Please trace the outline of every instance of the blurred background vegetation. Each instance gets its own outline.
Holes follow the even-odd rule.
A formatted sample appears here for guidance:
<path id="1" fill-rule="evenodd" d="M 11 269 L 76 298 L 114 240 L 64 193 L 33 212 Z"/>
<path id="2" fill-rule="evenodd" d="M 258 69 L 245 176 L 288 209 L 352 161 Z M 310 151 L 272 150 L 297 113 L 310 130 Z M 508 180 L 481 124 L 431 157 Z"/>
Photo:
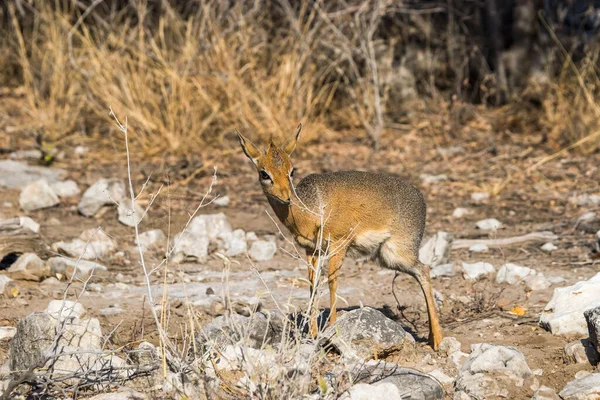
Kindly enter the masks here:
<path id="1" fill-rule="evenodd" d="M 460 134 L 462 125 L 475 121 L 483 114 L 494 119 L 492 134 L 541 132 L 544 144 L 557 149 L 576 143 L 588 143 L 580 151 L 597 151 L 600 110 L 595 100 L 598 90 L 599 14 L 590 0 L 449 0 L 445 1 L 333 0 L 176 1 L 172 0 L 6 0 L 0 7 L 0 87 L 23 98 L 22 108 L 3 101 L 0 111 L 21 121 L 11 134 L 32 137 L 40 144 L 54 143 L 76 134 L 94 137 L 109 137 L 115 130 L 108 107 L 128 117 L 133 140 L 145 154 L 186 153 L 224 147 L 224 137 L 236 128 L 254 137 L 269 138 L 291 133 L 299 122 L 310 122 L 313 138 L 329 131 L 342 131 L 378 146 L 384 136 L 409 127 L 422 126 L 421 135 L 447 141 Z"/>

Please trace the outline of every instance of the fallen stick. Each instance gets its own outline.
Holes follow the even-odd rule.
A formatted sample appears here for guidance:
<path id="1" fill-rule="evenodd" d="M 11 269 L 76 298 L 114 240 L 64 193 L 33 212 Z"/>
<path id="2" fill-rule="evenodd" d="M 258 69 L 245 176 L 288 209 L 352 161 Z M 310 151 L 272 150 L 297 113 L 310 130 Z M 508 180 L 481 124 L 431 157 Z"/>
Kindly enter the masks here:
<path id="1" fill-rule="evenodd" d="M 541 232 L 533 232 L 525 235 L 505 238 L 489 239 L 457 239 L 452 242 L 452 249 L 457 249 L 468 248 L 477 244 L 484 244 L 490 247 L 502 247 L 509 246 L 526 242 L 546 242 L 558 239 L 558 236 L 552 232 L 548 231 L 543 231 Z"/>

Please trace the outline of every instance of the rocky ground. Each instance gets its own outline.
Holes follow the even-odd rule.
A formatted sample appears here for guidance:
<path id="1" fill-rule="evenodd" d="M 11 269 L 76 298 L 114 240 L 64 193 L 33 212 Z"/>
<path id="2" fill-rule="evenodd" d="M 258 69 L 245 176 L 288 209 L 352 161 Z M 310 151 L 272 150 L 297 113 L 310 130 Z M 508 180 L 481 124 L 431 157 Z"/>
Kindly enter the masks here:
<path id="1" fill-rule="evenodd" d="M 30 392 L 85 398 L 99 391 L 113 392 L 122 384 L 129 388 L 118 396 L 158 398 L 187 394 L 190 398 L 247 398 L 317 398 L 594 399 L 600 398 L 600 374 L 597 370 L 600 293 L 599 257 L 600 155 L 565 154 L 551 160 L 536 137 L 507 136 L 500 144 L 493 138 L 472 132 L 462 138 L 440 142 L 405 133 L 389 139 L 374 156 L 365 144 L 342 137 L 325 137 L 319 142 L 301 142 L 295 156 L 298 179 L 311 172 L 357 168 L 398 173 L 423 190 L 428 204 L 428 221 L 420 259 L 434 266 L 432 276 L 446 338 L 438 353 L 427 346 L 427 320 L 423 296 L 413 279 L 363 261 L 346 260 L 340 276 L 339 297 L 344 310 L 336 328 L 325 329 L 315 341 L 304 335 L 301 315 L 309 299 L 306 266 L 284 230 L 279 231 L 250 165 L 231 140 L 232 153 L 215 156 L 144 158 L 132 153 L 132 176 L 135 190 L 144 189 L 132 210 L 124 151 L 119 143 L 64 143 L 49 166 L 39 162 L 40 154 L 22 142 L 0 161 L 0 225 L 38 233 L 36 254 L 3 254 L 0 281 L 0 356 L 5 361 L 3 389 L 20 396 Z M 173 347 L 164 351 L 152 312 L 154 308 Z M 138 223 L 148 280 L 143 272 L 133 227 Z M 325 283 L 319 304 L 325 318 L 328 296 Z M 212 166 L 218 166 L 215 183 Z"/>

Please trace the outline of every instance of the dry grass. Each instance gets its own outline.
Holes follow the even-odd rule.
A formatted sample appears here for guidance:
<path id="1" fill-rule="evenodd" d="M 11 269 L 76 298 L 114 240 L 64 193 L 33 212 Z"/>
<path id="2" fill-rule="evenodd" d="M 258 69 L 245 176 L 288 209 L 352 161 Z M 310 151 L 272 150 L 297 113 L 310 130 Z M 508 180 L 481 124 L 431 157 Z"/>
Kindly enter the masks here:
<path id="1" fill-rule="evenodd" d="M 470 98 L 463 84 L 467 78 L 467 63 L 481 64 L 481 51 L 470 51 L 471 45 L 457 26 L 451 25 L 438 37 L 433 35 L 438 8 L 419 14 L 385 0 L 338 2 L 282 1 L 274 2 L 236 2 L 226 6 L 218 2 L 193 2 L 184 10 L 168 1 L 157 3 L 150 1 L 118 2 L 93 1 L 60 3 L 30 0 L 7 4 L 5 20 L 10 21 L 6 37 L 0 41 L 0 82 L 15 82 L 24 88 L 26 103 L 18 131 L 36 137 L 41 143 L 54 143 L 74 133 L 114 135 L 108 109 L 127 110 L 137 146 L 145 154 L 202 152 L 208 146 L 222 145 L 225 136 L 236 128 L 254 137 L 277 139 L 293 131 L 299 122 L 309 122 L 306 132 L 309 140 L 331 130 L 345 129 L 367 133 L 375 145 L 398 122 L 418 125 L 427 122 L 444 141 L 451 138 L 464 122 L 454 122 L 449 105 L 452 92 Z M 568 145 L 597 131 L 598 108 L 593 99 L 597 91 L 597 54 L 592 52 L 575 67 L 556 39 L 553 50 L 567 61 L 558 73 L 550 71 L 542 88 L 531 82 L 524 93 L 534 93 L 538 107 L 527 104 L 532 98 L 516 95 L 510 102 L 515 106 L 495 110 L 513 133 L 543 132 L 555 148 Z M 485 99 L 495 97 L 495 76 L 482 66 L 479 90 Z M 597 148 L 597 139 L 586 150 Z M 427 112 L 412 111 L 424 107 Z"/>

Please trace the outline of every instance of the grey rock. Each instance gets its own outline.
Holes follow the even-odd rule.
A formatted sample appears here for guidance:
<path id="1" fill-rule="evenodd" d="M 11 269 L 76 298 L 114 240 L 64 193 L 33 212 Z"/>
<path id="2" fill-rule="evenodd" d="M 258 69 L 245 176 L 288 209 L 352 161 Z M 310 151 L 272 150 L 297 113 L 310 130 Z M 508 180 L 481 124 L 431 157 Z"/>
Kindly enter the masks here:
<path id="1" fill-rule="evenodd" d="M 250 248 L 249 254 L 251 258 L 256 261 L 266 261 L 272 259 L 275 254 L 277 250 L 276 242 L 270 241 L 258 240 L 253 242 Z"/>
<path id="2" fill-rule="evenodd" d="M 437 381 L 443 385 L 450 385 L 454 383 L 455 382 L 455 378 L 449 376 L 442 371 L 438 369 L 430 372 L 429 375 L 436 379 Z"/>
<path id="3" fill-rule="evenodd" d="M 11 188 L 22 188 L 33 182 L 43 179 L 50 183 L 60 180 L 65 173 L 65 171 L 59 169 L 30 166 L 25 162 L 9 160 L 0 160 L 0 186 Z"/>
<path id="4" fill-rule="evenodd" d="M 40 364 L 46 356 L 51 356 L 50 361 L 40 367 L 50 364 L 54 366 L 58 363 L 67 363 L 72 356 L 66 355 L 52 358 L 64 351 L 64 347 L 82 349 L 92 352 L 96 352 L 102 348 L 102 337 L 100 325 L 97 319 L 89 319 L 83 320 L 75 319 L 65 324 L 62 330 L 62 334 L 58 342 L 58 346 L 53 349 L 49 347 L 55 342 L 57 331 L 57 319 L 44 312 L 36 312 L 20 320 L 17 326 L 17 331 L 10 344 L 9 355 L 10 367 L 12 371 L 26 370 L 32 366 Z"/>
<path id="5" fill-rule="evenodd" d="M 145 211 L 143 207 L 136 202 L 134 202 L 134 209 L 130 208 L 131 202 L 129 201 L 124 201 L 119 204 L 118 210 L 118 221 L 124 225 L 131 227 L 134 227 L 140 223 L 144 215 Z"/>
<path id="6" fill-rule="evenodd" d="M 444 391 L 438 381 L 427 374 L 421 373 L 413 369 L 404 368 L 396 364 L 380 361 L 372 360 L 367 362 L 362 362 L 358 364 L 351 369 L 352 377 L 352 382 L 363 383 L 367 383 L 376 386 L 384 384 L 393 384 L 400 392 L 403 398 L 409 394 L 411 400 L 435 400 L 444 398 Z M 371 400 L 377 397 L 370 397 Z"/>
<path id="7" fill-rule="evenodd" d="M 15 263 L 10 266 L 7 271 L 11 278 L 18 280 L 40 281 L 47 277 L 49 277 L 51 273 L 50 268 L 34 253 L 25 253 L 20 256 Z"/>
<path id="8" fill-rule="evenodd" d="M 552 283 L 548 280 L 542 272 L 540 272 L 535 275 L 529 276 L 525 279 L 525 283 L 527 287 L 533 291 L 542 290 L 546 289 L 551 286 Z"/>
<path id="9" fill-rule="evenodd" d="M 186 230 L 176 235 L 174 242 L 173 256 L 176 261 L 183 261 L 190 260 L 201 261 L 205 260 L 208 255 L 208 249 L 211 242 L 218 244 L 218 240 L 231 235 L 233 231 L 226 217 L 223 213 L 214 214 L 200 215 L 193 218 Z"/>
<path id="10" fill-rule="evenodd" d="M 423 263 L 430 266 L 431 268 L 447 263 L 448 261 L 452 240 L 452 234 L 445 232 L 438 232 L 427 240 L 421 247 L 419 251 L 419 260 Z"/>
<path id="11" fill-rule="evenodd" d="M 349 359 L 367 360 L 373 358 L 375 354 L 384 355 L 393 352 L 414 352 L 415 339 L 402 328 L 400 324 L 388 318 L 381 312 L 369 307 L 365 307 L 343 313 L 337 320 L 335 324 L 327 329 L 324 333 L 324 337 L 328 338 L 328 342 L 340 351 L 343 356 Z"/>
<path id="12" fill-rule="evenodd" d="M 77 259 L 89 260 L 104 259 L 111 255 L 116 250 L 117 245 L 113 239 L 101 230 L 95 229 L 83 231 L 79 239 L 75 239 L 70 242 L 58 242 L 51 245 L 52 249 L 58 253 Z"/>
<path id="13" fill-rule="evenodd" d="M 458 207 L 453 212 L 452 216 L 455 218 L 462 218 L 468 215 L 472 214 L 472 211 L 466 208 Z"/>
<path id="14" fill-rule="evenodd" d="M 559 396 L 556 394 L 555 390 L 546 386 L 541 386 L 534 394 L 534 395 L 531 400 L 560 400 Z"/>
<path id="15" fill-rule="evenodd" d="M 255 232 L 247 232 L 246 235 L 246 241 L 249 242 L 255 241 L 258 240 L 258 237 Z"/>
<path id="16" fill-rule="evenodd" d="M 478 253 L 487 252 L 489 251 L 489 247 L 486 244 L 482 243 L 478 243 L 480 244 L 475 244 L 468 248 L 469 252 L 473 252 Z"/>
<path id="17" fill-rule="evenodd" d="M 144 232 L 139 235 L 139 244 L 142 248 L 143 251 L 147 251 L 149 249 L 153 247 L 160 249 L 164 249 L 166 245 L 166 236 L 162 230 L 158 229 L 148 231 Z"/>
<path id="18" fill-rule="evenodd" d="M 443 264 L 432 268 L 430 271 L 430 275 L 432 279 L 440 277 L 451 277 L 455 275 L 456 273 L 453 264 Z"/>
<path id="19" fill-rule="evenodd" d="M 569 202 L 572 204 L 580 206 L 587 206 L 596 205 L 600 204 L 600 195 L 591 194 L 593 195 L 586 194 L 585 194 L 577 196 L 573 196 L 569 198 Z"/>
<path id="20" fill-rule="evenodd" d="M 555 335 L 572 334 L 578 334 L 585 335 L 589 332 L 584 315 L 584 311 L 597 307 L 600 302 L 600 273 L 598 273 L 587 281 L 581 281 L 571 286 L 554 289 L 554 293 L 552 298 L 543 311 L 540 318 L 540 325 Z"/>
<path id="21" fill-rule="evenodd" d="M 68 180 L 66 181 L 62 181 L 50 183 L 50 186 L 57 195 L 62 198 L 73 197 L 79 194 L 80 190 L 76 182 L 72 180 Z"/>
<path id="22" fill-rule="evenodd" d="M 600 352 L 600 306 L 584 311 L 584 317 L 586 321 L 589 334 L 589 339 L 591 343 L 599 354 Z"/>
<path id="23" fill-rule="evenodd" d="M 454 353 L 461 350 L 461 343 L 457 339 L 453 337 L 448 336 L 443 338 L 439 346 L 438 350 L 440 354 L 444 355 L 449 356 Z"/>
<path id="24" fill-rule="evenodd" d="M 213 321 L 203 327 L 202 332 L 196 336 L 197 343 L 202 346 L 220 346 L 230 344 L 236 344 L 242 340 L 246 346 L 252 348 L 261 348 L 264 344 L 277 345 L 280 341 L 283 328 L 283 323 L 282 316 L 273 313 L 269 314 L 265 312 L 256 312 L 248 317 L 236 314 L 216 317 Z"/>
<path id="25" fill-rule="evenodd" d="M 475 344 L 471 346 L 472 353 L 460 369 L 455 388 L 456 392 L 463 392 L 474 399 L 481 399 L 499 397 L 507 397 L 510 390 L 513 386 L 521 387 L 525 384 L 525 380 L 533 376 L 531 371 L 522 353 L 514 347 L 503 346 L 488 344 Z"/>
<path id="26" fill-rule="evenodd" d="M 87 217 L 90 217 L 97 213 L 104 205 L 114 205 L 121 202 L 125 199 L 125 189 L 121 181 L 117 179 L 100 179 L 85 191 L 79 203 L 78 208 L 79 213 Z"/>
<path id="27" fill-rule="evenodd" d="M 485 192 L 476 192 L 471 194 L 471 200 L 476 203 L 480 203 L 486 200 L 490 197 L 489 193 Z"/>
<path id="28" fill-rule="evenodd" d="M 373 384 L 360 383 L 354 385 L 348 389 L 348 391 L 338 398 L 341 400 L 371 400 L 375 399 L 398 400 L 402 400 L 403 397 L 399 389 L 393 383 L 387 382 L 383 382 L 385 383 Z"/>
<path id="29" fill-rule="evenodd" d="M 229 205 L 230 204 L 230 200 L 229 196 L 222 196 L 217 198 L 212 202 L 216 205 L 221 207 L 225 207 Z"/>
<path id="30" fill-rule="evenodd" d="M 158 349 L 152 344 L 146 341 L 142 341 L 134 352 L 132 352 L 132 357 L 134 361 L 140 366 L 152 366 L 156 365 L 160 362 L 161 358 Z"/>
<path id="31" fill-rule="evenodd" d="M 48 184 L 47 180 L 39 180 L 29 184 L 22 189 L 19 198 L 20 208 L 26 211 L 32 211 L 52 207 L 59 204 L 60 200 L 56 194 Z"/>
<path id="32" fill-rule="evenodd" d="M 230 234 L 223 236 L 223 244 L 226 251 L 226 256 L 234 256 L 246 253 L 247 249 L 247 244 L 245 232 L 241 229 L 237 229 Z"/>
<path id="33" fill-rule="evenodd" d="M 28 217 L 19 217 L 19 225 L 30 230 L 35 233 L 39 233 L 39 231 L 40 225 L 30 218 Z"/>
<path id="34" fill-rule="evenodd" d="M 45 311 L 47 313 L 54 318 L 63 320 L 64 319 L 81 318 L 86 312 L 85 308 L 80 303 L 67 300 L 52 300 L 48 305 Z"/>
<path id="35" fill-rule="evenodd" d="M 84 260 L 74 260 L 62 257 L 53 257 L 47 260 L 47 263 L 53 275 L 60 275 L 69 279 L 73 274 L 77 278 L 86 279 L 95 271 L 101 270 L 106 271 L 106 267 L 96 262 Z"/>
<path id="36" fill-rule="evenodd" d="M 463 272 L 463 276 L 465 279 L 472 280 L 478 279 L 479 277 L 494 273 L 496 269 L 489 263 L 483 262 L 479 262 L 471 264 L 463 262 L 462 267 Z"/>
<path id="37" fill-rule="evenodd" d="M 570 382 L 560 391 L 559 396 L 564 400 L 597 400 L 600 396 L 600 373 L 594 373 L 577 380 Z"/>

